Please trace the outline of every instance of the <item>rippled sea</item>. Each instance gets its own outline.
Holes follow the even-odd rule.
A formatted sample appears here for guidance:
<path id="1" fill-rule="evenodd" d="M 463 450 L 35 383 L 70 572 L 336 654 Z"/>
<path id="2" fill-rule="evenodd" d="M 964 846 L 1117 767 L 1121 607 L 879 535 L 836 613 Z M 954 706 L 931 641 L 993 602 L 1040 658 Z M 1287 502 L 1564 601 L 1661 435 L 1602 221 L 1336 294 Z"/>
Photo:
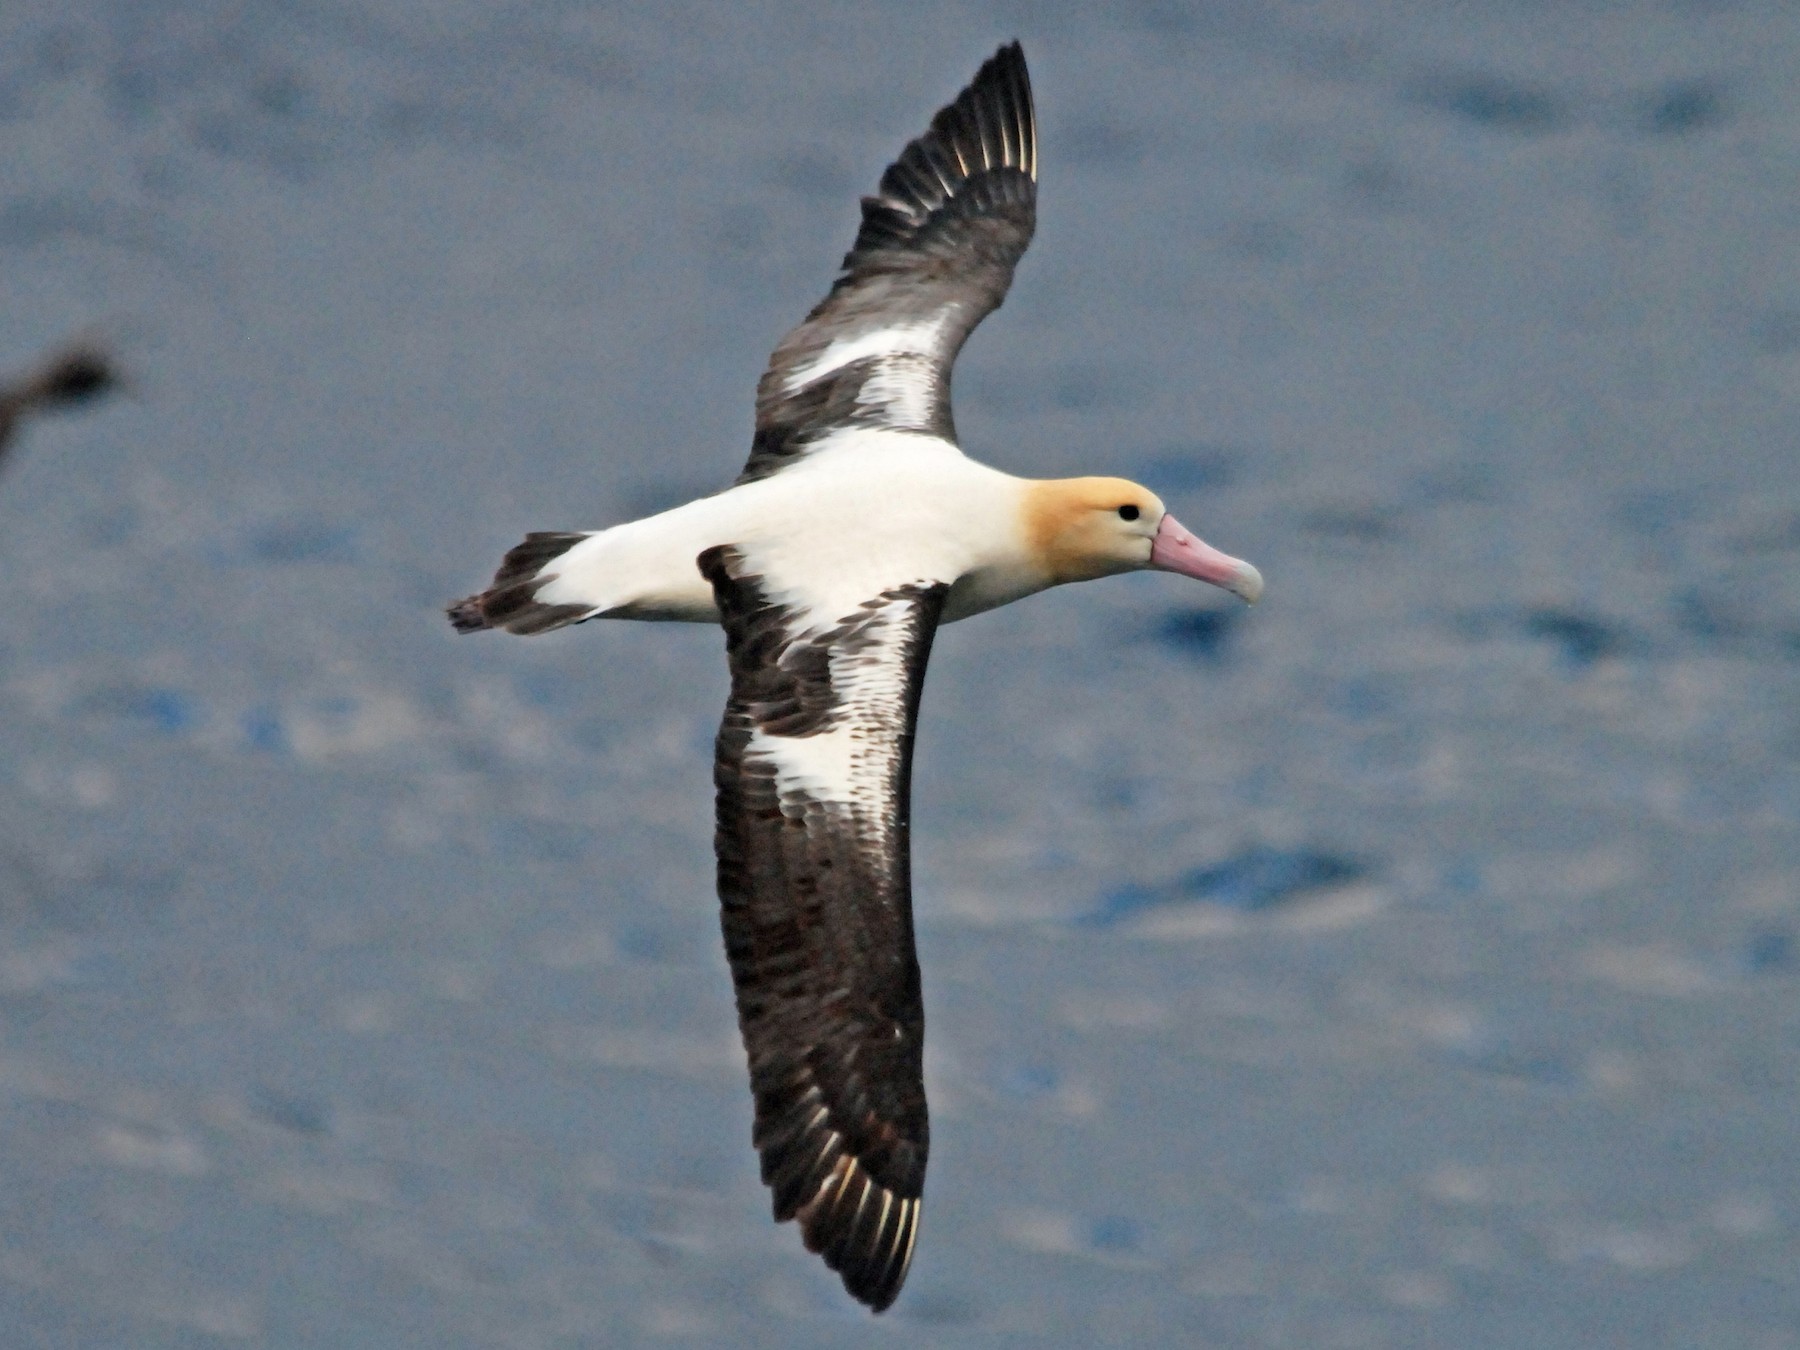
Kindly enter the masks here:
<path id="1" fill-rule="evenodd" d="M 801 1346 L 1800 1347 L 1800 11 L 1778 3 L 1120 3 L 611 5 L 377 0 L 10 0 L 0 11 L 0 369 L 22 368 L 71 333 L 109 341 L 131 376 L 123 397 L 27 428 L 0 479 L 0 1343 L 39 1348 Z M 710 754 L 726 678 L 716 630 L 599 624 L 537 640 L 452 635 L 440 606 L 480 586 L 523 531 L 605 525 L 725 484 L 748 453 L 751 392 L 769 348 L 824 290 L 880 170 L 1000 41 L 1018 36 L 1031 59 L 1042 129 L 1040 231 L 1007 304 L 974 338 L 957 373 L 958 426 L 970 452 L 1021 474 L 1127 473 L 1269 579 L 1255 610 L 1163 575 L 1071 587 L 945 631 L 926 693 L 917 767 L 916 890 L 935 1137 L 924 1230 L 907 1292 L 873 1322 L 767 1210 L 712 896 Z"/>

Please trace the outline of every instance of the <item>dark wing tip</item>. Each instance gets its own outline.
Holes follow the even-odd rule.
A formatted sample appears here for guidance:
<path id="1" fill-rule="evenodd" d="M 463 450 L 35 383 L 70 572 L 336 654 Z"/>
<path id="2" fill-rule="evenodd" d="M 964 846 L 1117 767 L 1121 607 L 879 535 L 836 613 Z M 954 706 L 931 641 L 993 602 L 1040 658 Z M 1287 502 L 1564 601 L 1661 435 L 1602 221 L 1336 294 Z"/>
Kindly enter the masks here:
<path id="1" fill-rule="evenodd" d="M 843 263 L 846 272 L 882 251 L 910 248 L 945 207 L 953 204 L 974 213 L 1016 211 L 1028 227 L 1034 216 L 1037 167 L 1037 137 L 1031 85 L 1022 47 L 1015 41 L 998 49 L 957 97 L 935 115 L 926 133 L 908 144 L 882 176 L 877 195 L 863 200 L 863 220 L 856 241 Z"/>
<path id="2" fill-rule="evenodd" d="M 907 1278 L 918 1234 L 927 1146 L 922 1087 L 916 1099 L 917 1118 L 902 1128 L 876 1126 L 876 1113 L 865 1117 L 863 1130 L 843 1125 L 860 1113 L 833 1111 L 817 1083 L 795 1092 L 800 1080 L 788 1077 L 789 1090 L 758 1090 L 756 1142 L 776 1221 L 797 1221 L 805 1247 L 820 1256 L 852 1296 L 880 1313 L 893 1303 Z"/>
<path id="3" fill-rule="evenodd" d="M 805 1247 L 821 1256 L 829 1268 L 838 1273 L 846 1291 L 878 1313 L 894 1303 L 907 1277 L 916 1244 L 922 1200 L 917 1194 L 906 1198 L 875 1180 L 855 1158 L 842 1153 L 810 1200 L 792 1214 L 800 1226 Z"/>
<path id="4" fill-rule="evenodd" d="M 1005 167 L 1016 169 L 1035 182 L 1037 175 L 1037 156 L 1035 114 L 1029 75 L 1021 44 L 1016 40 L 997 49 L 957 98 L 934 117 L 930 130 L 913 145 L 930 145 L 932 149 L 961 155 L 968 164 L 968 176 L 976 176 L 976 157 L 987 172 Z"/>

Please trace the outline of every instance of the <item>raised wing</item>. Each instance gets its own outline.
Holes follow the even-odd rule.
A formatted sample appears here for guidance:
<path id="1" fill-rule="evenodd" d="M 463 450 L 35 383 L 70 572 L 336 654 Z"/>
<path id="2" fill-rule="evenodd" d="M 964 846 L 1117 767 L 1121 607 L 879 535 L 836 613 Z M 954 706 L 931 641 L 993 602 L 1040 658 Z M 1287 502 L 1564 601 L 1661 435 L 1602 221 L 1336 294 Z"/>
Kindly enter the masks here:
<path id="1" fill-rule="evenodd" d="M 951 365 L 970 332 L 1001 303 L 1035 228 L 1036 131 L 1029 78 L 1020 46 L 1004 46 L 983 65 L 972 82 L 884 172 L 877 195 L 863 198 L 860 231 L 828 296 L 778 346 L 758 387 L 754 447 L 739 482 L 766 477 L 799 457 L 835 429 L 862 426 L 917 431 L 955 439 L 950 404 Z"/>
<path id="2" fill-rule="evenodd" d="M 699 566 L 714 588 L 725 630 L 733 686 L 717 742 L 717 851 L 722 923 L 755 1100 L 754 1140 L 777 1220 L 798 1219 L 806 1246 L 821 1255 L 852 1295 L 879 1311 L 891 1304 L 906 1277 L 916 1239 L 928 1146 L 928 1124 L 922 1072 L 923 1015 L 910 906 L 909 813 L 911 746 L 923 674 L 948 586 L 930 580 L 889 589 L 827 629 L 808 629 L 798 612 L 774 602 L 739 550 L 726 546 L 702 552 Z"/>

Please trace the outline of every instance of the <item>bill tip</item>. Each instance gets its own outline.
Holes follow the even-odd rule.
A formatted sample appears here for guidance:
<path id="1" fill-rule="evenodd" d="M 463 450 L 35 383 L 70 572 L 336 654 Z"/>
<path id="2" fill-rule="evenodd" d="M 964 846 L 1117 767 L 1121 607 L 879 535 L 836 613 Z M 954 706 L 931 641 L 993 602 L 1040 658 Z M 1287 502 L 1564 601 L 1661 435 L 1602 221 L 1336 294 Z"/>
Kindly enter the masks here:
<path id="1" fill-rule="evenodd" d="M 1245 562 L 1240 564 L 1240 569 L 1231 590 L 1241 598 L 1246 604 L 1253 605 L 1257 603 L 1264 591 L 1264 579 L 1259 570 L 1252 564 Z"/>

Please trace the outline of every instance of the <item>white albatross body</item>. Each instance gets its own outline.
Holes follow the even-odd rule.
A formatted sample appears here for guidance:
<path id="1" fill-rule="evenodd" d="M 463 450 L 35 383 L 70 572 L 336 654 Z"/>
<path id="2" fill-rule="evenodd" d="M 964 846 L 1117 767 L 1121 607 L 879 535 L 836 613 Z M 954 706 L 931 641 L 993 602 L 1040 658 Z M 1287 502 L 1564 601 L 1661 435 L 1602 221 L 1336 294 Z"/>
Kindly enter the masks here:
<path id="1" fill-rule="evenodd" d="M 976 462 L 942 438 L 902 431 L 853 428 L 790 470 L 590 535 L 555 561 L 554 577 L 536 591 L 539 602 L 621 612 L 635 619 L 718 623 L 720 616 L 714 593 L 694 563 L 700 552 L 721 543 L 736 543 L 762 576 L 805 578 L 805 583 L 782 591 L 782 600 L 804 607 L 818 624 L 830 624 L 898 580 L 954 577 L 940 622 L 950 622 L 1027 597 L 1054 584 L 1055 577 L 1029 546 L 1025 519 L 1033 484 Z"/>
<path id="2" fill-rule="evenodd" d="M 489 588 L 449 608 L 457 629 L 539 634 L 594 618 L 716 622 L 724 628 L 732 686 L 715 750 L 717 889 L 755 1105 L 754 1137 L 777 1220 L 792 1220 L 854 1296 L 880 1312 L 904 1283 L 918 1234 L 929 1132 L 923 1077 L 923 1004 L 911 922 L 909 801 L 913 731 L 935 627 L 1067 583 L 1150 567 L 1208 581 L 1254 602 L 1263 586 L 1256 569 L 1195 539 L 1147 489 L 1118 478 L 1023 480 L 970 460 L 958 447 L 950 414 L 950 368 L 968 333 L 1002 301 L 1035 226 L 1036 133 L 1025 61 L 1017 43 L 1001 49 L 884 173 L 878 194 L 864 199 L 860 232 L 831 291 L 777 347 L 759 386 L 752 454 L 737 482 L 718 494 L 599 532 L 534 533 L 508 553 Z"/>

